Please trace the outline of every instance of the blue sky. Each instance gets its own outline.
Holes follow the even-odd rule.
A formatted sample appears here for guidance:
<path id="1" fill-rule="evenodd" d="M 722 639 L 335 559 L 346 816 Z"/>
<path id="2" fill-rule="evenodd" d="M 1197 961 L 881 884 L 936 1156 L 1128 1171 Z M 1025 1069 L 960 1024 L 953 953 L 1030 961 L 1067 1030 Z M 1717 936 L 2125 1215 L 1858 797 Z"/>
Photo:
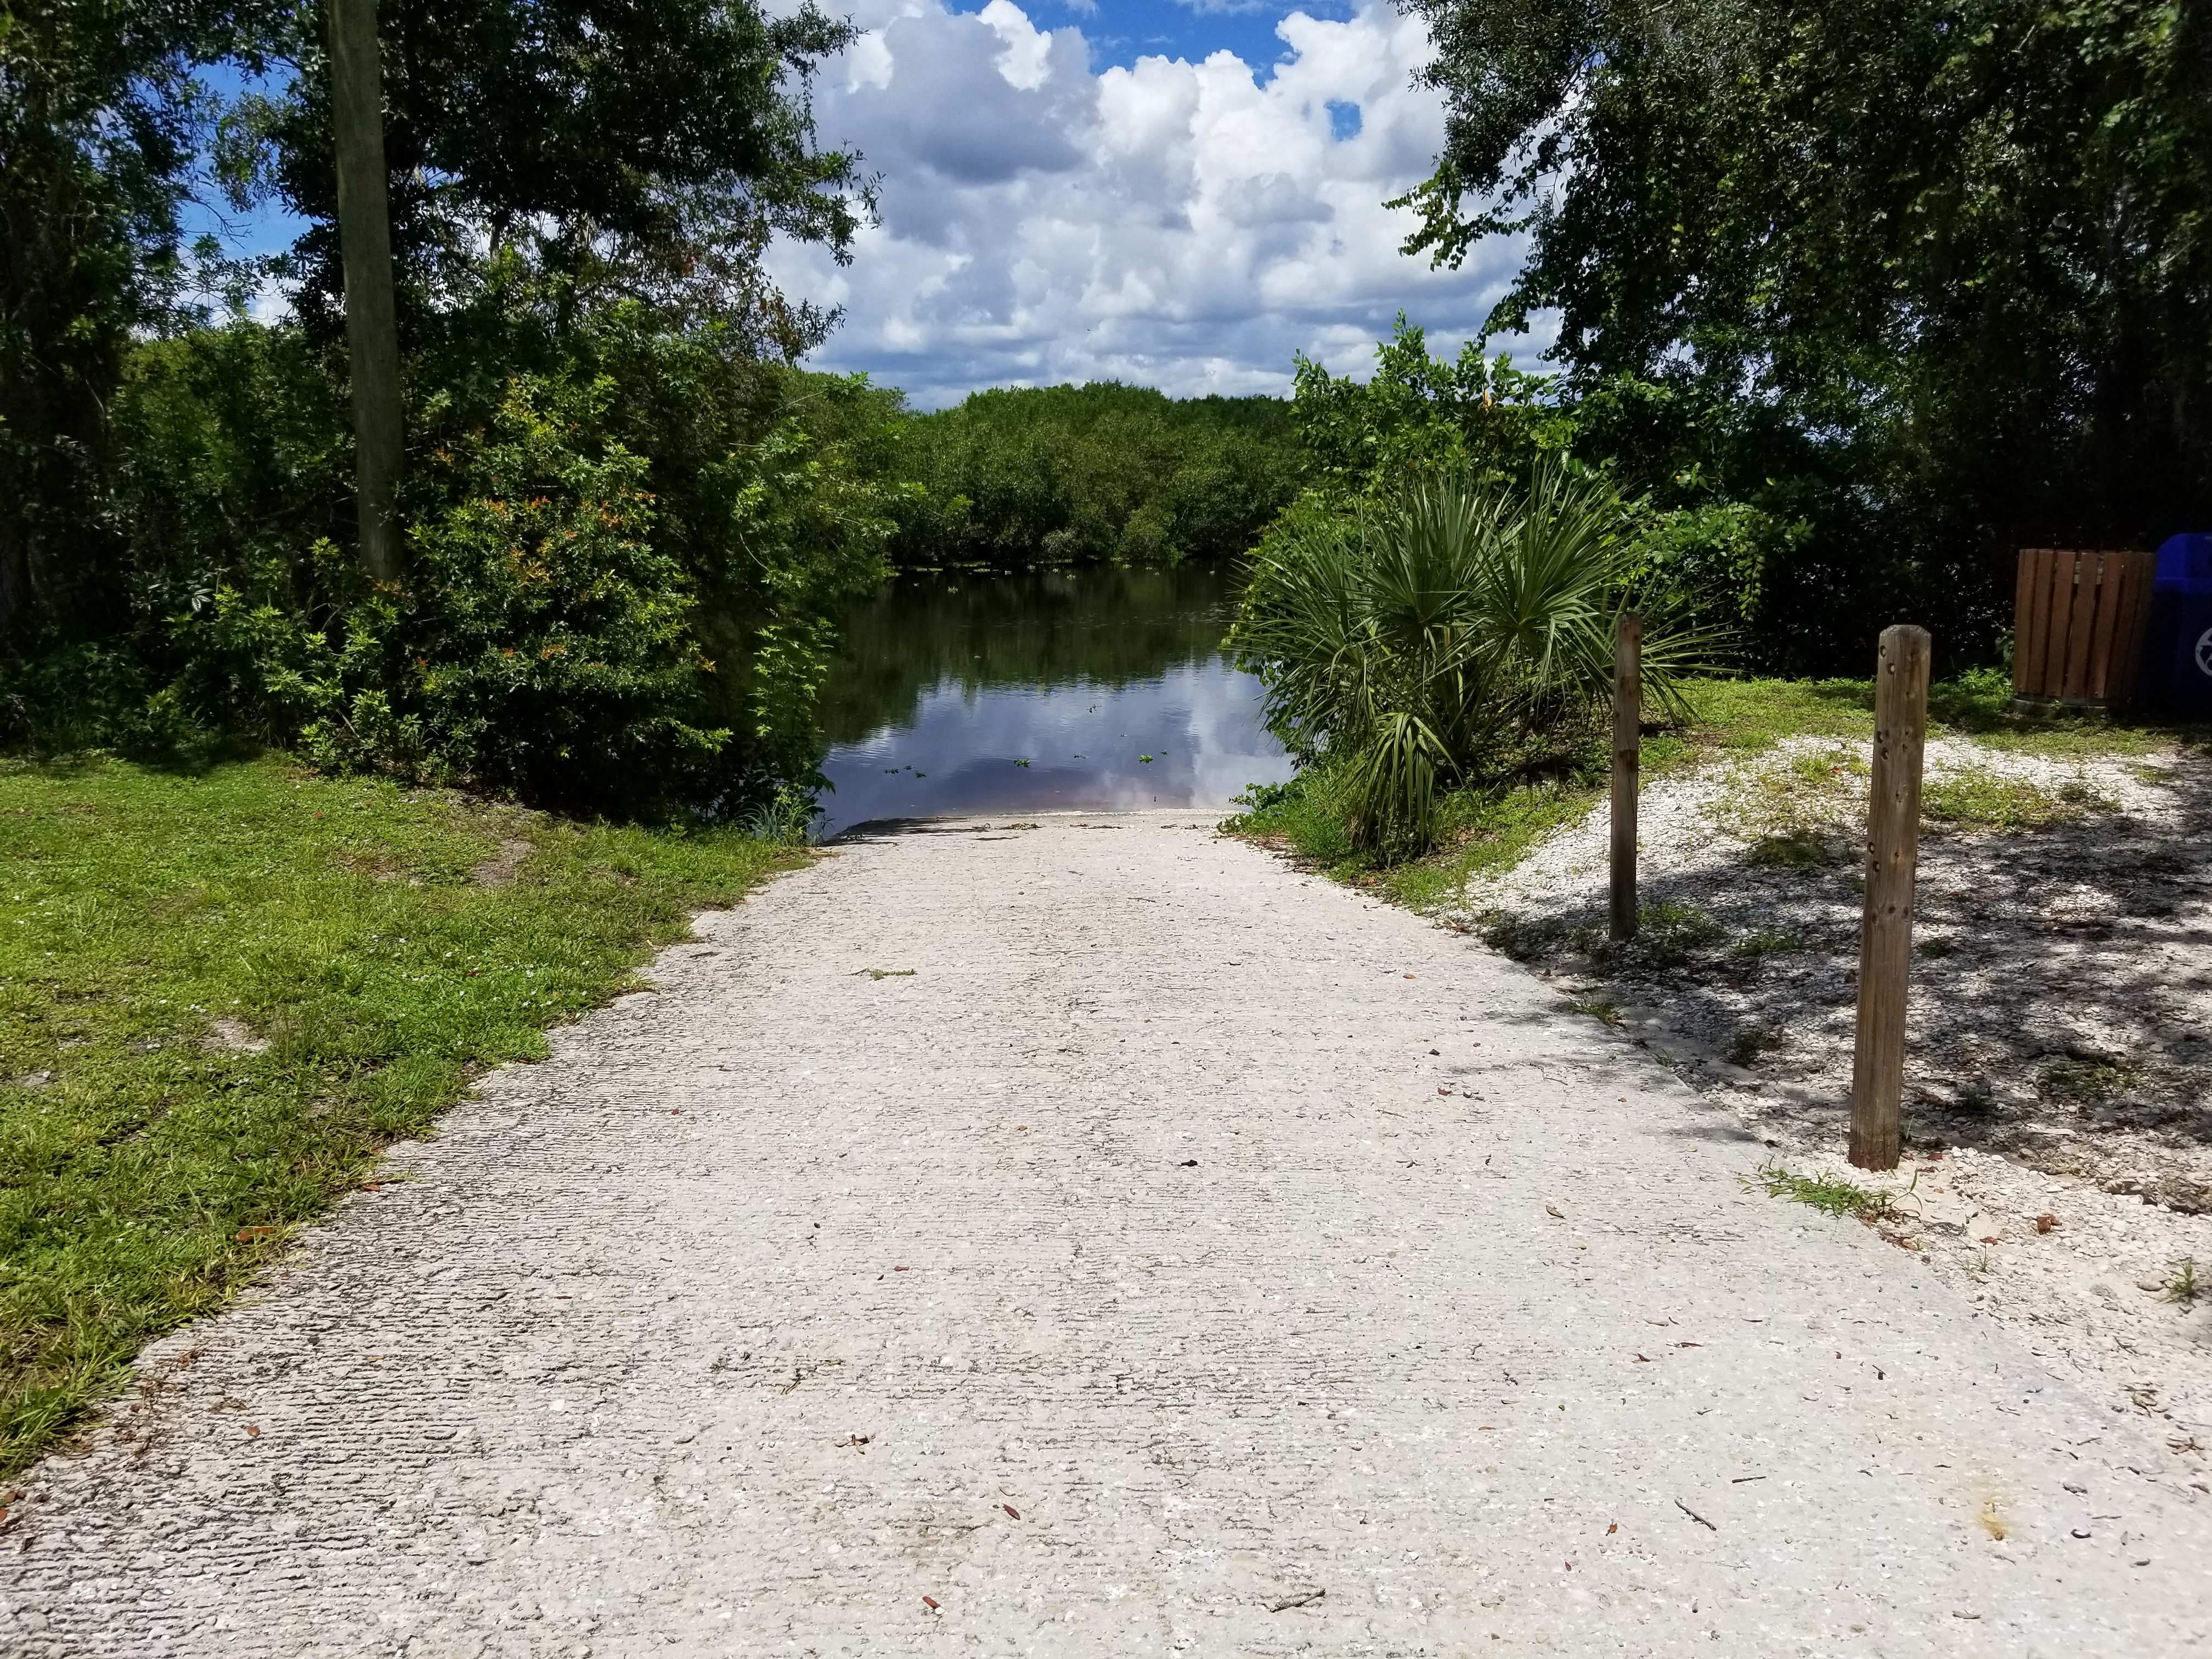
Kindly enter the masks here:
<path id="1" fill-rule="evenodd" d="M 1316 17 L 1343 21 L 1353 15 L 1356 8 L 1340 0 L 1297 6 L 1255 0 L 1254 3 L 1195 5 L 1178 0 L 1100 0 L 1088 9 L 1066 3 L 1066 0 L 1039 0 L 1031 21 L 1043 27 L 1073 26 L 1081 28 L 1092 46 L 1094 66 L 1130 65 L 1140 56 L 1150 55 L 1199 61 L 1218 51 L 1230 51 L 1256 70 L 1272 64 L 1286 50 L 1275 31 L 1279 20 L 1297 9 Z"/>
<path id="2" fill-rule="evenodd" d="M 816 115 L 824 142 L 857 146 L 881 182 L 882 215 L 841 268 L 813 249 L 778 248 L 770 264 L 788 292 L 842 307 L 844 324 L 811 362 L 903 388 L 918 407 L 937 408 L 981 386 L 1116 378 L 1178 393 L 1285 392 L 1299 351 L 1340 372 L 1362 373 L 1401 308 L 1447 350 L 1475 331 L 1518 262 L 1514 246 L 1487 246 L 1461 272 L 1439 272 L 1397 252 L 1412 221 L 1380 205 L 1426 175 L 1443 132 L 1439 100 L 1411 83 L 1429 53 L 1422 27 L 1384 0 L 1221 5 L 1143 0 L 845 0 L 862 37 L 818 78 Z M 283 245 L 292 228 L 267 212 L 235 229 L 243 252 Z M 1542 342 L 1509 342 L 1524 359 Z"/>

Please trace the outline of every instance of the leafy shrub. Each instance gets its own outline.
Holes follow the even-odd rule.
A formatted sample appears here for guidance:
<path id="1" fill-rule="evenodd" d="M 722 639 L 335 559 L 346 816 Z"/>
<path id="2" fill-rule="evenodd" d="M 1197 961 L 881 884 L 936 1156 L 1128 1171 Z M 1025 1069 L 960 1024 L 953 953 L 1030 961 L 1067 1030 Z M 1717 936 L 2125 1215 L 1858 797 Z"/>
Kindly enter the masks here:
<path id="1" fill-rule="evenodd" d="M 329 763 L 379 766 L 433 777 L 461 778 L 544 802 L 594 808 L 629 799 L 646 808 L 708 794 L 732 733 L 714 723 L 708 661 L 692 629 L 699 599 L 689 572 L 651 538 L 655 520 L 643 460 L 617 443 L 580 446 L 574 434 L 597 428 L 608 386 L 574 389 L 518 378 L 484 431 L 445 449 L 436 459 L 447 505 L 412 529 L 405 589 L 373 592 L 351 614 L 326 676 L 301 686 L 316 707 L 302 732 L 311 753 Z"/>
<path id="2" fill-rule="evenodd" d="M 649 815 L 763 798 L 779 781 L 810 781 L 821 749 L 817 705 L 842 599 L 879 579 L 897 505 L 898 399 L 854 380 L 800 374 L 750 362 L 713 331 L 676 331 L 645 307 L 618 305 L 556 330 L 535 289 L 492 280 L 414 378 L 437 389 L 410 411 L 412 460 L 403 499 L 410 564 L 401 583 L 373 590 L 344 553 L 351 485 L 340 361 L 295 328 L 239 322 L 141 346 L 115 410 L 121 599 L 102 638 L 23 644 L 0 668 L 0 708 L 18 741 L 181 750 L 228 733 L 303 748 L 322 763 L 452 781 L 587 811 Z"/>
<path id="3" fill-rule="evenodd" d="M 1606 484 L 1555 459 L 1540 462 L 1525 492 L 1480 483 L 1464 471 L 1416 478 L 1392 500 L 1340 512 L 1309 495 L 1277 520 L 1262 544 L 1231 642 L 1241 663 L 1267 683 L 1269 726 L 1302 761 L 1326 757 L 1344 769 L 1354 801 L 1350 825 L 1358 846 L 1389 859 L 1419 854 L 1436 840 L 1437 805 L 1448 788 L 1516 764 L 1588 731 L 1611 690 L 1615 621 L 1628 599 L 1635 554 L 1621 536 L 1622 507 Z M 1713 639 L 1662 622 L 1645 636 L 1644 687 L 1665 708 L 1680 676 Z"/>
<path id="4" fill-rule="evenodd" d="M 1787 557 L 1804 535 L 1803 526 L 1785 524 L 1760 507 L 1733 501 L 1662 511 L 1638 503 L 1637 557 L 1630 579 L 1640 608 L 1649 616 L 1664 616 L 1688 624 L 1733 629 L 1748 628 L 1758 619 L 1768 568 Z"/>

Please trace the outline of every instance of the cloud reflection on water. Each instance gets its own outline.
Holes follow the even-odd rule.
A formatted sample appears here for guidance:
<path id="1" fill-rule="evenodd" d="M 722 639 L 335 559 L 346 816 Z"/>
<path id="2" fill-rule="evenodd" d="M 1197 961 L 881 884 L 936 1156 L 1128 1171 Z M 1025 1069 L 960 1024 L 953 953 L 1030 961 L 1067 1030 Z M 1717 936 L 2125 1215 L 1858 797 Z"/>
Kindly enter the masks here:
<path id="1" fill-rule="evenodd" d="M 945 679 L 919 695 L 911 720 L 884 725 L 862 739 L 834 746 L 823 766 L 836 791 L 823 797 L 824 835 L 875 818 L 976 813 L 1224 806 L 1248 784 L 1287 780 L 1292 763 L 1261 723 L 1261 686 L 1218 656 L 1171 666 L 1156 678 L 1114 684 L 1079 678 L 1054 684 L 967 689 Z"/>

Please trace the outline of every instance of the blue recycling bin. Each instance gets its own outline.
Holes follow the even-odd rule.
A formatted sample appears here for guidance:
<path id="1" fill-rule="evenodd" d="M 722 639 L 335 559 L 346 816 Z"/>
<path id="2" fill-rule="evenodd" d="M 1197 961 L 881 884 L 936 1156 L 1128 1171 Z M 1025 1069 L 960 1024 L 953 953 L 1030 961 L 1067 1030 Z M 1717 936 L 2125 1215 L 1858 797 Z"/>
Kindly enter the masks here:
<path id="1" fill-rule="evenodd" d="M 2172 537 L 2158 549 L 2140 683 L 2143 698 L 2165 713 L 2186 718 L 2212 720 L 2212 534 L 2186 533 Z"/>

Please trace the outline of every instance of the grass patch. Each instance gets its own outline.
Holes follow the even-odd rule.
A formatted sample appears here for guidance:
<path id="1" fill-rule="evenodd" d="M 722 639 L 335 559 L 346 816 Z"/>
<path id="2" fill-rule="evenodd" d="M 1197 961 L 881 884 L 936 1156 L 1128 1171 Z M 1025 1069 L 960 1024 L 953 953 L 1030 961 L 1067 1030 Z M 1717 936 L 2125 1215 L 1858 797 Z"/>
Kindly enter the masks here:
<path id="1" fill-rule="evenodd" d="M 1784 738 L 1808 736 L 1852 739 L 1870 739 L 1873 731 L 1871 681 L 1840 680 L 1800 681 L 1747 678 L 1695 680 L 1686 689 L 1693 715 L 1688 728 L 1692 738 L 1747 754 L 1770 749 Z"/>
<path id="2" fill-rule="evenodd" d="M 1389 871 L 1384 884 L 1395 899 L 1414 908 L 1425 908 L 1449 897 L 1458 897 L 1472 878 L 1510 870 L 1540 841 L 1558 829 L 1582 821 L 1601 797 L 1600 790 L 1568 781 L 1533 784 L 1489 791 L 1462 791 L 1447 799 L 1443 816 L 1444 845 L 1438 853 Z"/>
<path id="3" fill-rule="evenodd" d="M 1325 765 L 1305 769 L 1286 782 L 1251 786 L 1235 799 L 1245 810 L 1222 821 L 1221 831 L 1281 842 L 1300 857 L 1323 864 L 1334 874 L 1353 875 L 1370 866 L 1356 850 L 1346 821 L 1350 810 L 1334 772 Z"/>
<path id="4" fill-rule="evenodd" d="M 1752 930 L 1730 947 L 1732 954 L 1749 959 L 1800 951 L 1808 948 L 1805 941 L 1792 930 L 1768 925 Z"/>
<path id="5" fill-rule="evenodd" d="M 1763 831 L 1768 839 L 1781 838 L 1810 853 L 1816 845 L 1825 856 L 1824 834 L 1835 832 L 1863 813 L 1869 768 L 1857 749 L 1824 742 L 1795 745 L 1782 754 L 1744 760 L 1729 769 L 1722 816 L 1748 831 Z"/>
<path id="6" fill-rule="evenodd" d="M 2141 1080 L 2143 1067 L 2137 1062 L 2069 1058 L 2057 1061 L 2041 1072 L 2039 1080 L 2045 1089 L 2096 1103 L 2118 1098 Z"/>
<path id="7" fill-rule="evenodd" d="M 1882 1194 L 1834 1174 L 1811 1176 L 1794 1173 L 1778 1163 L 1770 1162 L 1743 1180 L 1746 1189 L 1762 1189 L 1767 1195 L 1803 1203 L 1831 1216 L 1854 1215 L 1875 1218 L 1888 1212 L 1889 1200 Z"/>
<path id="8" fill-rule="evenodd" d="M 1765 836 L 1753 844 L 1747 855 L 1751 863 L 1765 867 L 1806 872 L 1830 863 L 1833 855 L 1826 836 L 1819 830 L 1798 824 Z"/>
<path id="9" fill-rule="evenodd" d="M 1963 732 L 1991 747 L 2008 751 L 2059 758 L 2150 753 L 2192 736 L 2191 731 L 2130 709 L 2114 712 L 2057 708 L 2014 710 L 2010 675 L 2001 668 L 1973 669 L 1929 687 L 1930 726 Z M 2202 728 L 2195 729 L 2194 737 L 2202 741 Z"/>
<path id="10" fill-rule="evenodd" d="M 1950 772 L 1929 780 L 1923 788 L 1922 813 L 1924 821 L 1961 830 L 2020 831 L 2075 821 L 2111 805 L 2084 785 L 2072 781 L 2055 790 L 1978 769 Z"/>
<path id="11" fill-rule="evenodd" d="M 2181 726 L 2139 711 L 2014 710 L 2009 674 L 2001 668 L 1972 669 L 1930 685 L 1930 730 L 1964 733 L 2001 750 L 2059 758 L 2151 754 L 2178 742 L 2202 747 L 2209 737 L 2204 726 Z M 1696 741 L 1746 752 L 1759 751 L 1790 737 L 1824 737 L 1863 740 L 1873 735 L 1871 680 L 1841 679 L 1802 681 L 1746 678 L 1692 681 L 1687 687 L 1695 714 L 1687 732 Z"/>
<path id="12" fill-rule="evenodd" d="M 1694 904 L 1677 901 L 1646 905 L 1640 908 L 1636 949 L 1649 964 L 1664 968 L 1681 965 L 1696 951 L 1722 938 L 1725 929 L 1707 913 Z"/>
<path id="13" fill-rule="evenodd" d="M 689 833 L 580 824 L 373 780 L 325 780 L 267 757 L 185 776 L 106 761 L 0 772 L 0 1470 L 19 1469 L 124 1376 L 137 1349 L 183 1321 L 216 1307 L 337 1195 L 356 1186 L 382 1146 L 422 1133 L 483 1069 L 545 1054 L 544 1030 L 634 985 L 633 971 L 654 947 L 684 936 L 693 910 L 731 901 L 793 855 L 735 832 Z"/>
<path id="14" fill-rule="evenodd" d="M 1573 779 L 1453 792 L 1439 806 L 1439 850 L 1418 860 L 1390 866 L 1358 850 L 1347 825 L 1352 809 L 1348 792 L 1338 774 L 1325 764 L 1303 773 L 1287 783 L 1257 787 L 1238 799 L 1247 811 L 1224 822 L 1224 832 L 1278 841 L 1300 857 L 1320 864 L 1335 878 L 1379 887 L 1397 902 L 1423 909 L 1460 896 L 1472 876 L 1513 868 L 1535 843 L 1560 826 L 1580 821 L 1601 797 L 1601 792 Z"/>
<path id="15" fill-rule="evenodd" d="M 1580 996 L 1567 1000 L 1563 1006 L 1565 1011 L 1591 1017 L 1608 1025 L 1620 1025 L 1624 1016 L 1618 1006 L 1607 999 L 1600 996 Z"/>

